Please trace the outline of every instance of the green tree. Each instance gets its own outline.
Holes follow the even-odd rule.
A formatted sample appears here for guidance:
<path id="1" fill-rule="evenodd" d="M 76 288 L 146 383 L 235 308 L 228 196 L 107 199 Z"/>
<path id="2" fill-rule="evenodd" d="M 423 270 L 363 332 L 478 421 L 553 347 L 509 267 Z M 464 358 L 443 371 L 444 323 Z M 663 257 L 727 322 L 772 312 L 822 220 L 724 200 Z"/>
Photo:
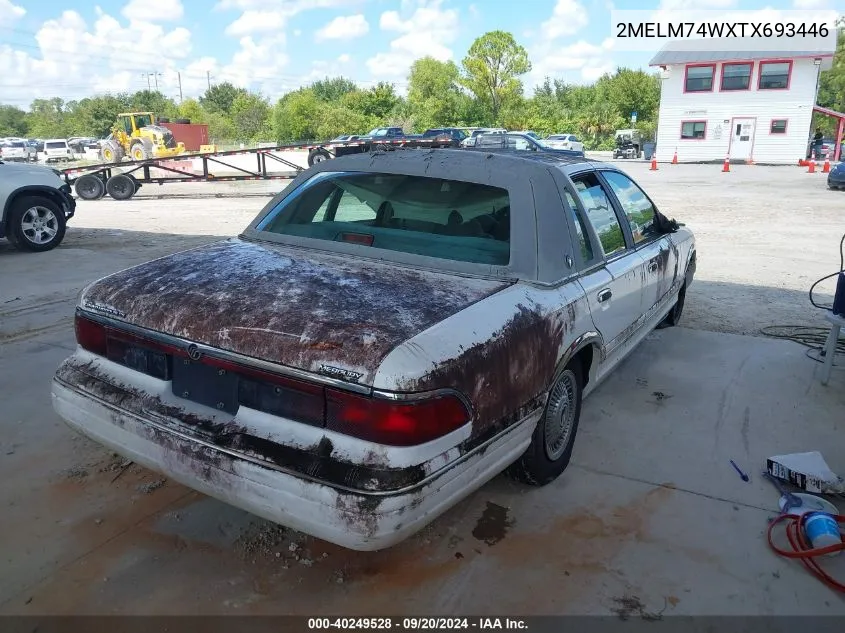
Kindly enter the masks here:
<path id="1" fill-rule="evenodd" d="M 655 73 L 649 73 L 639 70 L 632 70 L 625 68 L 618 68 L 614 76 L 608 76 L 597 82 L 597 90 L 601 90 L 604 82 L 609 101 L 614 107 L 619 115 L 628 120 L 633 112 L 638 112 L 638 119 L 649 120 L 656 118 L 659 106 L 660 96 L 660 77 Z"/>
<path id="2" fill-rule="evenodd" d="M 277 141 L 283 142 L 313 140 L 317 138 L 317 120 L 321 103 L 311 89 L 304 88 L 287 94 L 278 101 L 273 110 L 272 119 L 273 132 Z"/>
<path id="3" fill-rule="evenodd" d="M 30 107 L 29 126 L 30 134 L 38 138 L 60 138 L 66 135 L 64 131 L 64 121 L 65 117 L 64 102 L 60 97 L 48 99 L 37 99 L 33 101 Z"/>
<path id="4" fill-rule="evenodd" d="M 231 112 L 232 107 L 237 96 L 248 93 L 245 89 L 240 87 L 236 87 L 229 82 L 224 82 L 211 86 L 199 99 L 199 103 L 209 112 L 223 113 L 227 114 Z"/>
<path id="5" fill-rule="evenodd" d="M 408 100 L 416 122 L 422 128 L 456 125 L 460 119 L 463 102 L 466 98 L 459 90 L 459 70 L 453 61 L 442 62 L 432 57 L 426 57 L 416 60 L 410 69 Z"/>
<path id="6" fill-rule="evenodd" d="M 518 44 L 511 33 L 500 31 L 492 31 L 478 38 L 474 41 L 462 63 L 464 73 L 462 84 L 489 107 L 493 121 L 498 122 L 501 108 L 509 100 L 522 95 L 522 84 L 519 77 L 532 69 L 526 49 Z"/>
<path id="7" fill-rule="evenodd" d="M 24 137 L 28 132 L 27 113 L 19 108 L 9 105 L 0 105 L 0 136 Z"/>
<path id="8" fill-rule="evenodd" d="M 822 72 L 819 80 L 818 105 L 841 112 L 845 112 L 845 29 L 839 29 L 836 50 L 831 68 Z"/>
<path id="9" fill-rule="evenodd" d="M 235 140 L 236 134 L 234 124 L 229 116 L 220 112 L 208 112 L 206 116 L 208 126 L 209 138 L 209 143 L 220 145 L 229 143 Z"/>
<path id="10" fill-rule="evenodd" d="M 258 94 L 246 93 L 237 96 L 232 104 L 231 116 L 235 131 L 239 139 L 246 140 L 261 140 L 261 136 L 269 133 L 270 106 L 264 97 Z"/>
<path id="11" fill-rule="evenodd" d="M 178 105 L 178 117 L 188 119 L 193 123 L 208 123 L 208 113 L 196 99 L 188 98 Z"/>
<path id="12" fill-rule="evenodd" d="M 331 139 L 343 134 L 364 134 L 374 126 L 373 120 L 362 113 L 344 106 L 322 104 L 319 109 L 316 130 L 316 137 L 320 139 Z"/>
<path id="13" fill-rule="evenodd" d="M 135 111 L 152 112 L 157 116 L 174 117 L 178 111 L 177 106 L 174 100 L 155 90 L 142 90 L 135 93 L 131 96 L 130 108 Z"/>
<path id="14" fill-rule="evenodd" d="M 358 89 L 357 85 L 352 81 L 343 77 L 338 77 L 332 78 L 326 77 L 325 79 L 314 82 L 310 87 L 318 99 L 322 101 L 336 103 L 345 95 Z"/>
<path id="15" fill-rule="evenodd" d="M 77 102 L 67 103 L 65 119 L 66 134 L 89 135 L 101 138 L 109 134 L 117 118 L 118 114 L 131 109 L 130 96 L 123 94 L 117 95 L 107 95 L 85 98 Z"/>

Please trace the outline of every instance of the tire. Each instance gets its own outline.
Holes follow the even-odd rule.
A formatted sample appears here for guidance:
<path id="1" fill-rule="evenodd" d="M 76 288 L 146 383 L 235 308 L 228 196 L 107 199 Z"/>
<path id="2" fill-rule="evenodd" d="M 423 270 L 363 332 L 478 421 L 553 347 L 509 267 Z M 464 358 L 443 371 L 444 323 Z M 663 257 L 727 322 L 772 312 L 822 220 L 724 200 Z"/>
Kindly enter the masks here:
<path id="1" fill-rule="evenodd" d="M 545 409 L 534 431 L 530 445 L 524 454 L 506 471 L 509 476 L 523 483 L 536 486 L 544 486 L 553 481 L 563 473 L 570 461 L 580 417 L 583 388 L 583 371 L 579 360 L 575 359 L 557 374 L 550 390 Z"/>
<path id="2" fill-rule="evenodd" d="M 87 174 L 80 177 L 76 182 L 74 186 L 75 191 L 78 197 L 84 200 L 96 200 L 101 198 L 106 194 L 105 184 L 101 178 L 93 174 Z"/>
<path id="3" fill-rule="evenodd" d="M 17 249 L 26 251 L 41 252 L 51 250 L 60 244 L 64 237 L 66 229 L 66 219 L 63 211 L 54 201 L 49 198 L 41 196 L 25 196 L 15 201 L 12 206 L 9 218 L 8 233 L 11 242 Z"/>
<path id="4" fill-rule="evenodd" d="M 100 156 L 103 162 L 115 164 L 120 162 L 123 157 L 123 150 L 116 142 L 111 141 L 106 143 L 101 147 Z"/>
<path id="5" fill-rule="evenodd" d="M 106 184 L 106 190 L 111 197 L 116 200 L 127 200 L 134 196 L 136 190 L 136 180 L 125 174 L 116 174 L 109 178 Z"/>
<path id="6" fill-rule="evenodd" d="M 330 153 L 326 150 L 322 148 L 315 148 L 309 152 L 308 159 L 308 163 L 309 167 L 326 160 L 330 160 L 332 157 Z"/>
<path id="7" fill-rule="evenodd" d="M 130 151 L 130 160 L 135 161 L 142 161 L 151 158 L 151 153 L 148 149 L 143 142 L 137 142 L 131 146 Z"/>
<path id="8" fill-rule="evenodd" d="M 685 300 L 686 285 L 684 284 L 679 291 L 677 299 L 675 304 L 669 312 L 657 326 L 657 329 L 662 329 L 678 325 L 682 317 Z"/>

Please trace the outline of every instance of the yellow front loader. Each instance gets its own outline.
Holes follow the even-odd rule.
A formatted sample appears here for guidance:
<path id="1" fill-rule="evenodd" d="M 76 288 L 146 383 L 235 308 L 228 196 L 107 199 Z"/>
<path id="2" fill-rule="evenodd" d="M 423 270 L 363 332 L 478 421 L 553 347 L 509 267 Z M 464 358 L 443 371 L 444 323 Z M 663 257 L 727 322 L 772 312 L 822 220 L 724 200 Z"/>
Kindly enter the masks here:
<path id="1" fill-rule="evenodd" d="M 156 124 L 154 114 L 146 111 L 141 113 L 123 113 L 118 115 L 118 119 L 112 130 L 110 138 L 103 143 L 100 150 L 100 157 L 104 162 L 113 163 L 119 163 L 126 155 L 131 160 L 136 161 L 154 158 L 165 158 L 185 153 L 185 145 L 181 142 L 176 142 L 171 131 L 165 127 Z"/>

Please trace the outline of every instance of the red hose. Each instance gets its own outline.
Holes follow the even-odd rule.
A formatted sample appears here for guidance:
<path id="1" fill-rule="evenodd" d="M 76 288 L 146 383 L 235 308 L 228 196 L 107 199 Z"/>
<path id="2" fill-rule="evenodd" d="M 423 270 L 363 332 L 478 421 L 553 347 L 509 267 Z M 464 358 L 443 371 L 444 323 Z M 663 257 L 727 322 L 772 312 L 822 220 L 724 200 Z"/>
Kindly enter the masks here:
<path id="1" fill-rule="evenodd" d="M 802 515 L 782 514 L 770 522 L 768 530 L 768 544 L 778 554 L 787 558 L 797 559 L 815 576 L 829 587 L 837 591 L 845 593 L 845 584 L 838 581 L 825 572 L 815 559 L 826 554 L 845 550 L 845 543 L 840 543 L 820 548 L 813 549 L 805 535 L 804 528 L 805 519 L 812 513 L 807 513 Z M 773 541 L 773 531 L 775 526 L 788 520 L 785 529 L 791 550 L 781 549 L 776 546 Z M 845 524 L 845 515 L 831 515 L 840 526 Z"/>

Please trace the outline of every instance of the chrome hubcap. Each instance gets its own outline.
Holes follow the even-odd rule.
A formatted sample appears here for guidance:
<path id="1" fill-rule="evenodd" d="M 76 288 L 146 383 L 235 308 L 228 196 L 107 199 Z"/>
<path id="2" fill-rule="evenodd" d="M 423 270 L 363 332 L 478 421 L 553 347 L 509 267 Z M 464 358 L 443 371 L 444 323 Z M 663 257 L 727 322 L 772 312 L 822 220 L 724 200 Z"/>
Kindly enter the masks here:
<path id="1" fill-rule="evenodd" d="M 39 206 L 34 206 L 27 210 L 22 217 L 21 224 L 22 233 L 27 240 L 34 244 L 44 244 L 52 240 L 58 232 L 58 221 L 53 211 L 45 207 Z"/>
<path id="2" fill-rule="evenodd" d="M 545 450 L 548 458 L 553 461 L 559 459 L 563 454 L 569 442 L 572 433 L 577 406 L 577 394 L 575 377 L 571 370 L 566 369 L 552 388 L 544 417 L 544 428 Z"/>

